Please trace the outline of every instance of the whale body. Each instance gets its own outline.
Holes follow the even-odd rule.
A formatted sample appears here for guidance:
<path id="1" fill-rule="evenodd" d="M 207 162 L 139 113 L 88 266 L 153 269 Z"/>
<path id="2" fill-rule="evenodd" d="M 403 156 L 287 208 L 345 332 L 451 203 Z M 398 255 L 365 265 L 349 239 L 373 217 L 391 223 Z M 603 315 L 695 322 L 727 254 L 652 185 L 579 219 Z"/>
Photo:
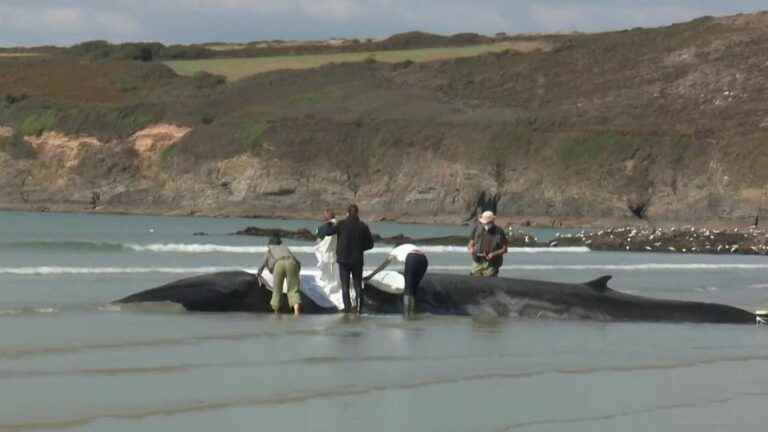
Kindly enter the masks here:
<path id="1" fill-rule="evenodd" d="M 559 319 L 611 321 L 683 322 L 745 324 L 755 322 L 755 314 L 739 308 L 722 304 L 649 298 L 622 293 L 607 287 L 611 276 L 605 276 L 589 282 L 577 284 L 506 278 L 482 278 L 452 274 L 428 273 L 421 282 L 416 298 L 416 312 L 440 315 L 483 315 L 545 319 Z M 235 311 L 261 313 L 272 312 L 270 305 L 271 291 L 253 274 L 241 271 L 208 274 L 179 280 L 120 299 L 114 303 L 163 302 L 177 303 L 192 311 L 219 312 Z M 402 313 L 401 297 L 366 284 L 362 299 L 364 313 L 385 314 Z M 311 314 L 338 313 L 337 309 L 322 308 L 302 293 L 303 312 Z M 285 312 L 289 312 L 285 297 L 282 302 Z"/>

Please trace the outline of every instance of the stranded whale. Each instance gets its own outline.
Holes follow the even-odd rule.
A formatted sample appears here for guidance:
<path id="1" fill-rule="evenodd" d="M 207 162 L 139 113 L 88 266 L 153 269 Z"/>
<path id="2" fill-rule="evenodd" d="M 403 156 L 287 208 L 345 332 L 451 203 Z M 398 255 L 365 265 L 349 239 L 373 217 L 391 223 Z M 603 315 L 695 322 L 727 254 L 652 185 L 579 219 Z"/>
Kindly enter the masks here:
<path id="1" fill-rule="evenodd" d="M 534 318 L 615 321 L 683 322 L 747 324 L 755 322 L 755 314 L 732 306 L 700 302 L 656 299 L 626 294 L 607 287 L 610 276 L 605 276 L 590 282 L 576 284 L 505 278 L 480 278 L 463 275 L 428 273 L 422 282 L 416 297 L 417 312 L 441 315 L 485 315 Z M 180 304 L 192 311 L 223 311 L 271 312 L 270 304 L 271 292 L 264 283 L 253 274 L 242 271 L 235 271 L 202 275 L 180 280 L 118 300 L 114 303 L 171 302 Z M 402 308 L 399 295 L 383 291 L 367 284 L 363 296 L 363 312 L 376 314 L 400 313 Z M 339 312 L 334 308 L 322 307 L 303 294 L 303 312 L 313 314 Z M 283 305 L 288 309 L 284 298 Z"/>

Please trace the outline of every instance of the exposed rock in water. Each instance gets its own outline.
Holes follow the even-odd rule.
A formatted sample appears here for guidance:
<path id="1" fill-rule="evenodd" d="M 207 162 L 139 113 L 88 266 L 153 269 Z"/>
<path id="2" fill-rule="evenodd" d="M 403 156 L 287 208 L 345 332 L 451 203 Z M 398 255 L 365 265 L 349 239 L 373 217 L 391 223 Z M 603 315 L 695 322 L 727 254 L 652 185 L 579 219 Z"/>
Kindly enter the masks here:
<path id="1" fill-rule="evenodd" d="M 465 236 L 448 236 L 421 238 L 413 238 L 400 234 L 390 237 L 384 237 L 377 234 L 373 234 L 374 242 L 379 244 L 396 245 L 404 243 L 412 243 L 427 246 L 466 246 L 469 241 L 469 237 Z M 295 231 L 271 228 L 248 227 L 243 230 L 234 233 L 234 235 L 243 235 L 265 237 L 271 237 L 278 234 L 281 238 L 288 238 L 297 240 L 312 241 L 317 239 L 312 232 L 306 229 L 300 229 Z M 530 234 L 518 231 L 518 232 L 509 232 L 508 236 L 511 247 L 547 247 L 548 244 L 538 242 L 536 238 Z"/>
<path id="2" fill-rule="evenodd" d="M 308 241 L 315 241 L 317 238 L 313 233 L 306 229 L 301 229 L 294 231 L 271 228 L 248 227 L 233 234 L 237 235 L 241 235 L 265 237 L 279 236 L 283 238 Z"/>

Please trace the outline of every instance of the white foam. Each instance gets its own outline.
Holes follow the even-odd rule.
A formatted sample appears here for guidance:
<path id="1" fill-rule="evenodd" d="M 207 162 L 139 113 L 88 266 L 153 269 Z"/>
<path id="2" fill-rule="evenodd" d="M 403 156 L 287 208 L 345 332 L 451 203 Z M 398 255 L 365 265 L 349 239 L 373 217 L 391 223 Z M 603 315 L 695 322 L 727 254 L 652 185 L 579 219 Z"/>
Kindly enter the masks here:
<path id="1" fill-rule="evenodd" d="M 213 244 L 150 244 L 146 245 L 126 244 L 126 248 L 133 251 L 142 252 L 186 253 L 190 254 L 211 253 L 261 254 L 267 251 L 267 246 L 233 246 Z M 509 248 L 509 253 L 585 253 L 591 250 L 586 247 L 543 247 L 539 248 L 529 247 Z M 427 253 L 439 254 L 446 253 L 456 253 L 467 254 L 466 246 L 419 246 L 420 249 Z M 314 246 L 290 246 L 291 251 L 298 254 L 314 254 Z M 367 252 L 371 254 L 388 254 L 393 247 L 377 247 Z"/>
<path id="2" fill-rule="evenodd" d="M 46 307 L 42 308 L 32 308 L 12 309 L 0 310 L 0 316 L 15 316 L 20 315 L 43 314 L 47 314 L 56 313 L 60 311 L 55 308 Z"/>
<path id="3" fill-rule="evenodd" d="M 225 271 L 241 270 L 241 268 L 233 267 L 208 267 L 186 268 L 153 267 L 66 267 L 45 266 L 41 267 L 28 267 L 6 268 L 0 268 L 0 274 L 29 275 L 66 275 L 89 274 L 123 274 L 146 273 L 171 273 L 178 274 L 201 273 L 211 273 Z"/>
<path id="4" fill-rule="evenodd" d="M 107 304 L 109 305 L 103 305 L 96 308 L 100 311 L 107 312 L 119 312 L 123 311 L 121 305 L 115 304 Z"/>
<path id="5" fill-rule="evenodd" d="M 18 315 L 23 313 L 23 310 L 17 309 L 11 309 L 7 310 L 0 310 L 0 316 L 9 316 Z"/>

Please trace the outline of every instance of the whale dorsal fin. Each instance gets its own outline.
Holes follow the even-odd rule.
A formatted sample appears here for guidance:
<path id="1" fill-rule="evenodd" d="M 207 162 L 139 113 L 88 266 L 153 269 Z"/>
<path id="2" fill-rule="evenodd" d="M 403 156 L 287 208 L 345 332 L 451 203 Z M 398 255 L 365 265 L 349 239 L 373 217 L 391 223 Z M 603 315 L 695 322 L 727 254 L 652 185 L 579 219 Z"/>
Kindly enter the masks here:
<path id="1" fill-rule="evenodd" d="M 613 276 L 607 275 L 583 284 L 588 287 L 599 293 L 603 293 L 609 289 L 607 284 Z"/>

